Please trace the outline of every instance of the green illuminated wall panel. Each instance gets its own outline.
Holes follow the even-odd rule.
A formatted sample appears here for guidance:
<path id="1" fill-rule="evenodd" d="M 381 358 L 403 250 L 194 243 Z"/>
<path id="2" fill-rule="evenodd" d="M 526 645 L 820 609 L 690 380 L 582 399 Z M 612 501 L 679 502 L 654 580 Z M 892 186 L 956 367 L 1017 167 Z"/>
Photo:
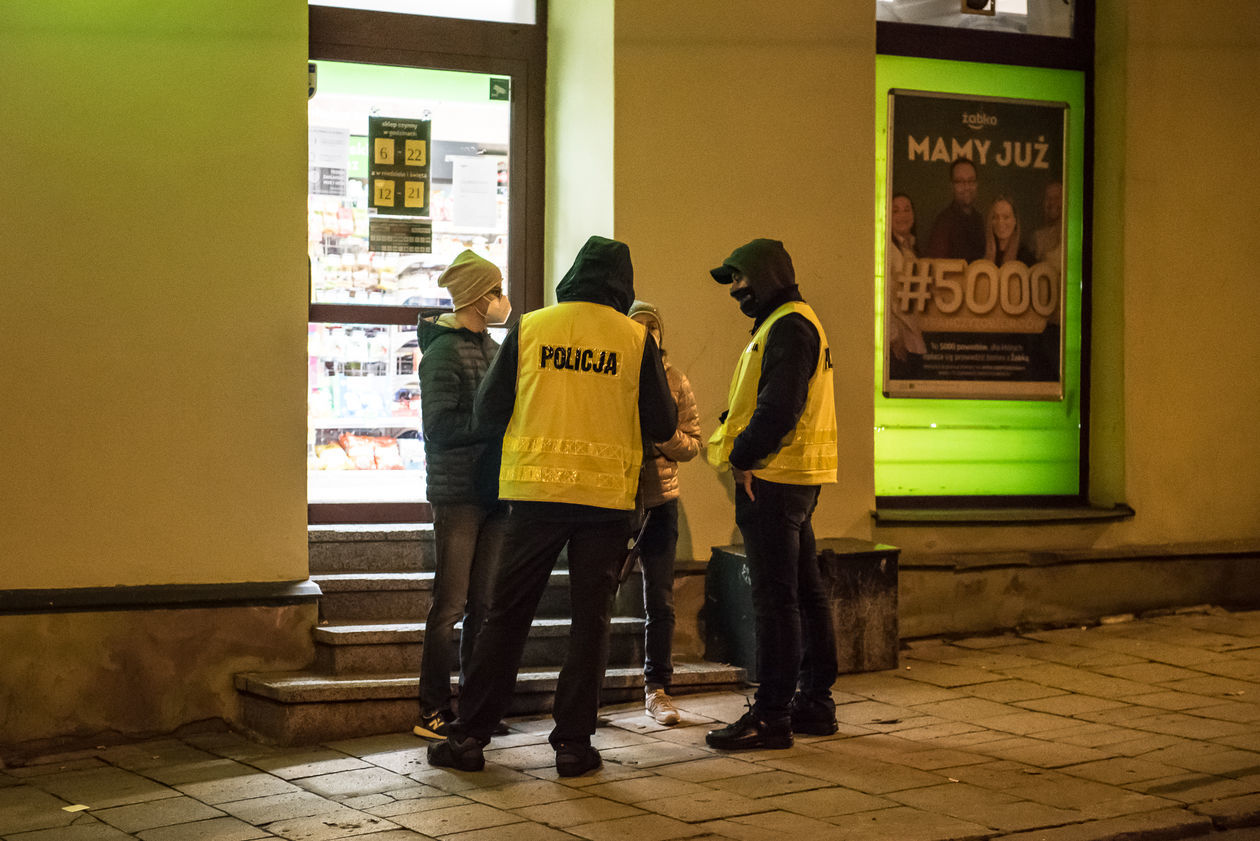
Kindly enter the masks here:
<path id="1" fill-rule="evenodd" d="M 344 94 L 360 96 L 367 92 L 379 99 L 416 99 L 420 90 L 426 99 L 461 102 L 482 103 L 487 101 L 489 75 L 485 74 L 405 67 L 393 67 L 347 62 L 317 61 L 319 91 L 324 94 Z"/>
<path id="2" fill-rule="evenodd" d="M 876 368 L 874 372 L 875 414 L 875 489 L 878 496 L 1070 496 L 1080 494 L 1081 400 L 1081 248 L 1083 196 L 1085 80 L 1082 72 L 968 63 L 878 55 L 876 64 L 877 178 L 876 229 Z M 1065 262 L 1065 398 L 1061 401 L 894 399 L 882 397 L 883 310 L 888 90 L 894 88 L 1069 103 L 1068 169 L 1064 212 L 1068 226 Z"/>

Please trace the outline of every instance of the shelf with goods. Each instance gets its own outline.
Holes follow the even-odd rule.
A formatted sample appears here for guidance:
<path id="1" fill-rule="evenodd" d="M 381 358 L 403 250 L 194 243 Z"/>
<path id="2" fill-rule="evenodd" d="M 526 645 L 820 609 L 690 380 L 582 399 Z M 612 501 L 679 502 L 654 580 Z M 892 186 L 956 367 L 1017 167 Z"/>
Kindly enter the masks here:
<path id="1" fill-rule="evenodd" d="M 496 225 L 486 226 L 456 224 L 447 185 L 433 184 L 432 253 L 414 254 L 368 251 L 369 212 L 366 207 L 366 181 L 349 177 L 346 196 L 309 195 L 308 207 L 308 243 L 311 260 L 311 299 L 313 303 L 368 304 L 423 307 L 450 306 L 450 295 L 436 283 L 439 276 L 462 250 L 471 249 L 495 263 L 507 277 L 506 196 L 498 197 Z"/>
<path id="2" fill-rule="evenodd" d="M 314 471 L 369 470 L 423 470 L 422 435 L 418 381 L 415 371 L 418 354 L 415 328 L 395 325 L 348 324 L 308 324 L 308 469 Z"/>
<path id="3" fill-rule="evenodd" d="M 415 326 L 316 322 L 308 324 L 308 498 L 310 502 L 406 502 L 424 499 L 424 463 L 418 378 L 415 371 L 420 357 Z M 309 196 L 309 217 L 312 302 L 435 308 L 451 307 L 450 297 L 436 280 L 458 253 L 469 247 L 506 267 L 506 207 L 499 208 L 502 227 L 460 227 L 441 219 L 445 190 L 434 186 L 435 217 L 432 254 L 404 254 L 368 251 L 369 214 L 357 197 L 366 191 L 361 180 L 350 178 L 346 196 Z"/>

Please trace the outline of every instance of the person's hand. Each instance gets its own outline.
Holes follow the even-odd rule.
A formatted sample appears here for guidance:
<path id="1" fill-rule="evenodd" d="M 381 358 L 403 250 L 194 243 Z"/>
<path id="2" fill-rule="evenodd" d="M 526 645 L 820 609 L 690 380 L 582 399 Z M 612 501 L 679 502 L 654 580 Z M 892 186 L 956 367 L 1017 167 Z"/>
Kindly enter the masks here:
<path id="1" fill-rule="evenodd" d="M 905 362 L 908 358 L 909 354 L 904 339 L 899 335 L 889 343 L 890 352 L 893 358 L 901 362 Z"/>
<path id="2" fill-rule="evenodd" d="M 732 472 L 736 485 L 742 485 L 750 501 L 755 501 L 752 485 L 753 483 L 753 473 L 750 471 L 745 471 L 735 468 L 732 464 Z"/>

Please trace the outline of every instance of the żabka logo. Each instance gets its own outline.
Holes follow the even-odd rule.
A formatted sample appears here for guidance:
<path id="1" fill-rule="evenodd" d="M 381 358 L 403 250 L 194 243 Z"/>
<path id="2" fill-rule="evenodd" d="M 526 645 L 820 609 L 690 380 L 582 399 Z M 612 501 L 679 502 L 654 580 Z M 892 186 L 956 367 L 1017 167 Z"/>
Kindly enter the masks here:
<path id="1" fill-rule="evenodd" d="M 964 112 L 962 115 L 962 123 L 972 129 L 977 131 L 987 127 L 996 127 L 998 124 L 998 117 L 988 114 L 982 111 L 971 113 Z"/>

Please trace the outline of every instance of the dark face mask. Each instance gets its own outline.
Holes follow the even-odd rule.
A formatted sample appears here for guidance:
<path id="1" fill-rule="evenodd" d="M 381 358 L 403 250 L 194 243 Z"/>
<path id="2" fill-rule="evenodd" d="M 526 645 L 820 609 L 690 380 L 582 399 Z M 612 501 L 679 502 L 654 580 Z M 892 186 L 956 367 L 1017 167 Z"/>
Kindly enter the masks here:
<path id="1" fill-rule="evenodd" d="M 738 290 L 732 291 L 730 294 L 737 302 L 741 311 L 748 317 L 755 317 L 758 307 L 758 303 L 753 291 L 750 287 L 746 286 Z"/>

